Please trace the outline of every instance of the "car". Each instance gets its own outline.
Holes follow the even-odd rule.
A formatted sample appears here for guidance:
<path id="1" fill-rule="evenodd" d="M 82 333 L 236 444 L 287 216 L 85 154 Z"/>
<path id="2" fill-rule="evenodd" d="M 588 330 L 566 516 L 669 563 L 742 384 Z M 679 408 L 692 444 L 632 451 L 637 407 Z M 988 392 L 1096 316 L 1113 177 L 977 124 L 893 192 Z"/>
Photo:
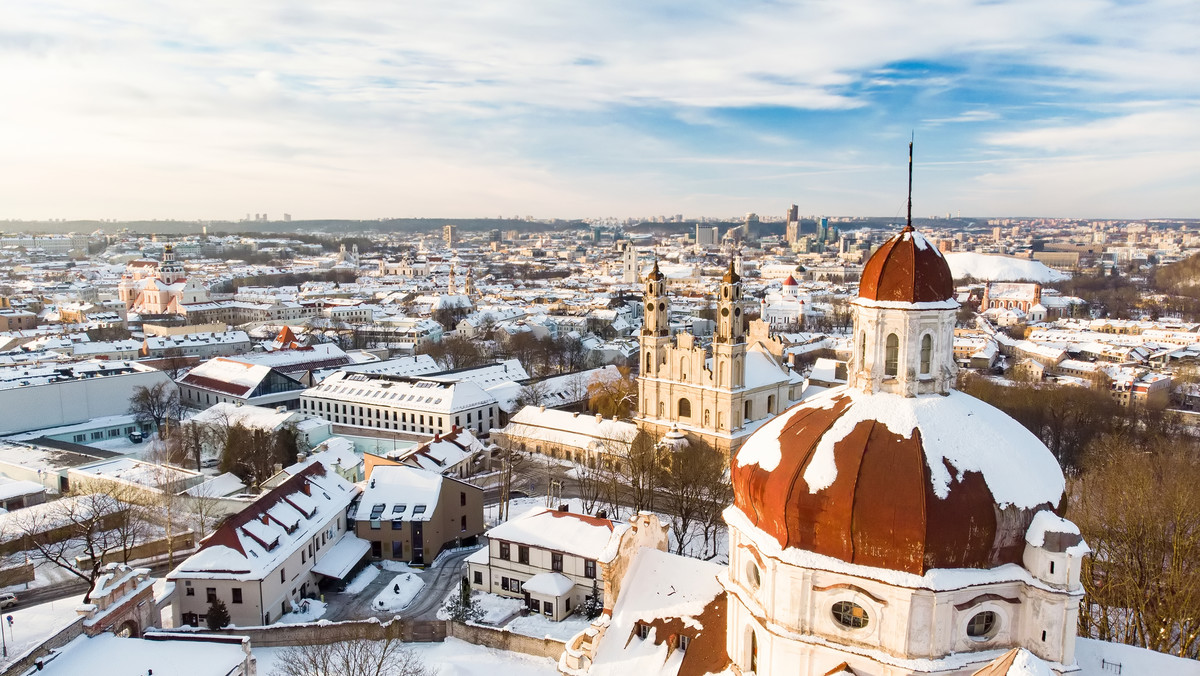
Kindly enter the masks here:
<path id="1" fill-rule="evenodd" d="M 18 604 L 18 599 L 13 593 L 0 593 L 0 608 L 9 608 Z"/>
<path id="2" fill-rule="evenodd" d="M 201 460 L 200 465 L 203 468 L 210 468 L 215 467 L 219 465 L 219 458 L 206 458 Z"/>
<path id="3" fill-rule="evenodd" d="M 144 441 L 144 437 L 142 433 L 136 431 L 129 434 L 128 437 L 129 440 L 134 443 L 141 443 Z"/>

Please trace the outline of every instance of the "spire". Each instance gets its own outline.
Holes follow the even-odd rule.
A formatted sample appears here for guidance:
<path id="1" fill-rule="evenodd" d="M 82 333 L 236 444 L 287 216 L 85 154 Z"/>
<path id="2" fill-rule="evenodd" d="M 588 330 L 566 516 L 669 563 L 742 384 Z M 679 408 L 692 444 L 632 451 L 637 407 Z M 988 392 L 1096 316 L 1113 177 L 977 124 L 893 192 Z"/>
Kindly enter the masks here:
<path id="1" fill-rule="evenodd" d="M 730 257 L 728 269 L 722 279 L 722 283 L 736 283 L 740 282 L 740 277 L 735 269 L 735 257 Z"/>
<path id="2" fill-rule="evenodd" d="M 912 188 L 913 166 L 913 145 L 915 134 L 910 136 L 908 174 L 908 187 L 907 210 L 907 217 L 905 231 L 909 232 L 913 231 L 912 220 Z"/>

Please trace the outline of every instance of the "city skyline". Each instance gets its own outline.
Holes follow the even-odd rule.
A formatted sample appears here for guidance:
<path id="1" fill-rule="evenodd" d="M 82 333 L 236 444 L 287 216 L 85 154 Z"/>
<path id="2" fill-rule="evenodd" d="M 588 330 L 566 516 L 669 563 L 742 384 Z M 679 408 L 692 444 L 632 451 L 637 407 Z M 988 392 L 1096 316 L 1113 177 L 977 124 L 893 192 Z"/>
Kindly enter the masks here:
<path id="1" fill-rule="evenodd" d="M 9 156 L 0 181 L 0 218 L 237 219 L 249 212 L 290 213 L 301 219 L 520 214 L 568 218 L 654 214 L 778 213 L 794 202 L 803 214 L 903 217 L 908 136 L 916 133 L 915 215 L 951 213 L 1094 218 L 1197 217 L 1200 206 L 1200 62 L 1194 42 L 1200 23 L 1196 3 L 1167 0 L 1132 5 L 1097 1 L 977 3 L 942 1 L 902 7 L 886 3 L 551 3 L 439 3 L 435 6 L 383 6 L 361 2 L 299 8 L 283 3 L 147 6 L 119 0 L 102 8 L 20 0 L 0 10 L 0 84 L 10 96 L 0 111 L 0 140 Z"/>

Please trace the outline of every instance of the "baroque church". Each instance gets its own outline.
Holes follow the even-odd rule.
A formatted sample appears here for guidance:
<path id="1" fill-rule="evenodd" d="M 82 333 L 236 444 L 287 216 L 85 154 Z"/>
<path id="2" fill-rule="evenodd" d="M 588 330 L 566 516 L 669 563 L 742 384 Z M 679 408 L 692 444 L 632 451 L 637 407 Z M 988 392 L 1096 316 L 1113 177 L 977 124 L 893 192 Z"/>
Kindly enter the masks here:
<path id="1" fill-rule="evenodd" d="M 639 428 L 657 438 L 680 435 L 702 440 L 727 455 L 736 451 L 754 430 L 800 399 L 804 384 L 801 376 L 783 366 L 768 345 L 769 338 L 748 340 L 741 278 L 732 261 L 718 288 L 717 324 L 710 353 L 691 332 L 670 336 L 666 279 L 656 262 L 643 282 L 644 312 L 640 341 L 639 406 L 636 421 Z"/>
<path id="2" fill-rule="evenodd" d="M 118 285 L 118 295 L 128 311 L 147 315 L 170 314 L 183 314 L 185 305 L 207 302 L 209 298 L 207 288 L 197 280 L 187 278 L 183 264 L 176 260 L 173 245 L 165 244 L 162 262 L 150 260 L 138 260 L 130 262 Z"/>
<path id="3" fill-rule="evenodd" d="M 728 567 L 643 548 L 635 557 L 599 619 L 567 643 L 558 670 L 572 676 L 616 674 L 698 675 L 799 674 L 806 676 L 1010 676 L 1087 674 L 1076 660 L 1077 615 L 1082 595 L 1079 564 L 1089 551 L 1075 525 L 1057 515 L 1064 500 L 1065 480 L 1057 461 L 1039 439 L 1001 411 L 954 389 L 953 331 L 957 307 L 950 269 L 939 251 L 909 225 L 884 244 L 867 263 L 853 307 L 854 334 L 848 384 L 822 392 L 780 412 L 768 410 L 771 392 L 783 404 L 784 381 L 760 389 L 751 380 L 739 314 L 740 282 L 732 270 L 721 283 L 721 323 L 710 364 L 686 335 L 675 345 L 666 337 L 662 280 L 656 271 L 646 282 L 646 327 L 643 338 L 642 420 L 703 433 L 734 435 L 760 416 L 766 419 L 734 450 L 730 466 L 735 499 L 723 513 L 729 532 Z M 704 411 L 728 400 L 739 417 L 704 427 Z"/>

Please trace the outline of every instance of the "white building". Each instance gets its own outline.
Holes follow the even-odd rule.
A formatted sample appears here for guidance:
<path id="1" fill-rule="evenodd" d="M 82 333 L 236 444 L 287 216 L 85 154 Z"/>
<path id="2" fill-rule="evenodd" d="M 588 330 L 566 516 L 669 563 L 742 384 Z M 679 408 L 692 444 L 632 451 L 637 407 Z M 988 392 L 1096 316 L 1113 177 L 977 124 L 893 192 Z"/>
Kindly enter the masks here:
<path id="1" fill-rule="evenodd" d="M 494 397 L 472 382 L 441 382 L 427 379 L 341 372 L 337 372 L 301 394 L 301 411 L 323 418 L 338 426 L 402 432 L 419 435 L 449 434 L 457 427 L 471 430 L 478 435 L 484 435 L 499 422 L 500 409 Z"/>
<path id="2" fill-rule="evenodd" d="M 232 624 L 244 626 L 268 625 L 292 610 L 302 599 L 317 595 L 321 578 L 343 578 L 369 551 L 369 543 L 356 537 L 348 527 L 346 511 L 360 489 L 331 471 L 322 462 L 313 462 L 234 516 L 201 543 L 199 550 L 168 574 L 167 580 L 175 583 L 173 606 L 175 625 L 201 626 L 213 598 L 222 599 L 229 611 Z"/>
<path id="3" fill-rule="evenodd" d="M 123 415 L 128 412 L 130 398 L 138 387 L 150 387 L 171 381 L 167 374 L 135 362 L 96 360 L 65 365 L 23 366 L 0 368 L 0 434 L 9 434 L 34 429 L 49 428 L 80 423 L 96 418 Z"/>

